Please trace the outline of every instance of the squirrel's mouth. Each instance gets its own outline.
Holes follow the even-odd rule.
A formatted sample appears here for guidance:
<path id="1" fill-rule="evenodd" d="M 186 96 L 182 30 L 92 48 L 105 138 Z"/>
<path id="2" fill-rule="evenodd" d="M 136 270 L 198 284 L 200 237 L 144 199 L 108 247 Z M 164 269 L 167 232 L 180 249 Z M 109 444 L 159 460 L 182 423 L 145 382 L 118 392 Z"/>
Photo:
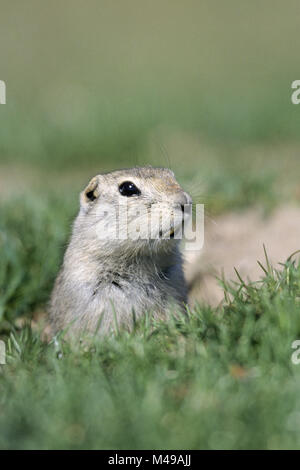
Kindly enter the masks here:
<path id="1" fill-rule="evenodd" d="M 183 222 L 176 227 L 172 226 L 171 228 L 164 232 L 161 229 L 159 232 L 159 238 L 170 239 L 174 239 L 176 234 L 178 234 L 180 231 L 182 234 L 184 227 L 184 221 L 181 221 Z"/>
<path id="2" fill-rule="evenodd" d="M 168 238 L 173 239 L 175 235 L 175 229 L 173 228 L 170 229 L 172 230 L 169 230 L 165 232 L 164 233 L 161 229 L 159 232 L 159 238 L 168 239 Z"/>

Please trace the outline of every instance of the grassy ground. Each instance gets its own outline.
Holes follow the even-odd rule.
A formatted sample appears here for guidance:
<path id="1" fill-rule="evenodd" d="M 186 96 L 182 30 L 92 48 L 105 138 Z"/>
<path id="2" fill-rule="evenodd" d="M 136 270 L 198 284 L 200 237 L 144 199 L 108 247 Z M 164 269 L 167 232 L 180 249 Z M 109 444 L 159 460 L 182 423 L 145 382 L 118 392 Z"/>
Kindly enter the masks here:
<path id="1" fill-rule="evenodd" d="M 280 274 L 268 270 L 262 283 L 248 286 L 242 282 L 234 287 L 226 286 L 234 300 L 218 313 L 207 307 L 198 307 L 186 317 L 176 321 L 171 319 L 166 323 L 152 325 L 147 319 L 131 334 L 122 332 L 101 342 L 96 340 L 90 344 L 77 344 L 72 349 L 59 338 L 57 342 L 49 345 L 42 343 L 37 332 L 28 327 L 12 332 L 6 340 L 8 364 L 1 369 L 0 448 L 114 448 L 122 449 L 158 448 L 300 448 L 299 415 L 300 411 L 298 366 L 291 363 L 292 343 L 300 334 L 299 300 L 300 286 L 300 270 L 289 261 Z"/>
<path id="2" fill-rule="evenodd" d="M 1 80 L 6 80 L 7 104 L 0 107 L 0 334 L 7 346 L 7 365 L 0 367 L 0 448 L 300 448 L 300 392 L 299 367 L 291 363 L 291 343 L 300 336 L 299 298 L 300 269 L 289 262 L 278 275 L 269 268 L 262 282 L 254 286 L 236 285 L 231 288 L 233 299 L 219 312 L 201 304 L 181 321 L 155 325 L 141 324 L 131 335 L 125 332 L 89 346 L 78 344 L 74 351 L 61 340 L 50 345 L 41 341 L 39 331 L 23 323 L 44 312 L 68 237 L 70 223 L 77 210 L 78 193 L 92 176 L 103 170 L 139 164 L 169 165 L 196 202 L 204 202 L 209 216 L 254 205 L 270 210 L 279 202 L 300 199 L 299 174 L 299 107 L 290 104 L 291 82 L 300 77 L 294 50 L 298 40 L 298 1 L 254 1 L 242 6 L 239 1 L 155 0 L 151 2 L 87 0 L 41 2 L 34 0 L 16 4 L 2 0 L 0 23 Z"/>

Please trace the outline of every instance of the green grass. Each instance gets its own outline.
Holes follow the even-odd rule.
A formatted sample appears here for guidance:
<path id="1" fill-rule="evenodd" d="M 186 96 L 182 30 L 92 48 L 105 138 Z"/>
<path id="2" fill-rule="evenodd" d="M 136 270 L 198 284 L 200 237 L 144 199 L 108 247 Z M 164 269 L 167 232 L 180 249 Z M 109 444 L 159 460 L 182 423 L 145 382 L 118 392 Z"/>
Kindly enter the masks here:
<path id="1" fill-rule="evenodd" d="M 0 211 L 0 252 L 1 256 L 0 275 L 0 326 L 9 328 L 9 323 L 21 316 L 34 313 L 36 309 L 47 301 L 61 258 L 69 228 L 70 221 L 66 215 L 66 207 L 68 203 L 67 194 L 64 198 L 64 206 L 56 196 L 49 196 L 46 203 L 45 198 L 36 194 L 24 198 L 15 199 L 5 204 Z"/>
<path id="2" fill-rule="evenodd" d="M 0 367 L 0 448 L 115 448 L 119 449 L 164 448 L 299 448 L 300 368 L 291 362 L 292 342 L 300 337 L 299 299 L 300 295 L 300 268 L 289 260 L 278 273 L 264 262 L 266 273 L 261 283 L 246 284 L 241 280 L 236 284 L 223 284 L 229 300 L 223 309 L 217 311 L 201 304 L 183 318 L 154 324 L 147 318 L 131 333 L 124 331 L 100 341 L 96 339 L 71 346 L 60 337 L 48 344 L 41 341 L 39 332 L 27 326 L 20 328 L 17 320 L 19 316 L 30 318 L 33 312 L 44 308 L 59 264 L 67 233 L 68 218 L 74 211 L 72 198 L 29 198 L 18 205 L 10 201 L 1 210 L 1 252 L 0 279 L 1 314 L 0 327 L 7 350 L 7 365 Z"/>

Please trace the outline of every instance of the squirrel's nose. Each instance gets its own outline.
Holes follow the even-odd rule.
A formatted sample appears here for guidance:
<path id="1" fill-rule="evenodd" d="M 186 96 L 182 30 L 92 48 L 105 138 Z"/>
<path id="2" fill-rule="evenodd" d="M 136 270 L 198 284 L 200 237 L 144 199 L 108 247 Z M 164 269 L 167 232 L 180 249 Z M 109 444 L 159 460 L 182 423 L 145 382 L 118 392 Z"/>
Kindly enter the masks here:
<path id="1" fill-rule="evenodd" d="M 187 205 L 191 205 L 192 203 L 192 199 L 187 192 L 180 192 L 178 193 L 177 193 L 174 199 L 174 203 L 181 206 L 182 211 L 184 211 L 184 206 Z"/>
<path id="2" fill-rule="evenodd" d="M 192 204 L 192 199 L 191 197 L 188 193 L 184 192 L 184 197 L 185 195 L 186 200 L 185 204 Z"/>

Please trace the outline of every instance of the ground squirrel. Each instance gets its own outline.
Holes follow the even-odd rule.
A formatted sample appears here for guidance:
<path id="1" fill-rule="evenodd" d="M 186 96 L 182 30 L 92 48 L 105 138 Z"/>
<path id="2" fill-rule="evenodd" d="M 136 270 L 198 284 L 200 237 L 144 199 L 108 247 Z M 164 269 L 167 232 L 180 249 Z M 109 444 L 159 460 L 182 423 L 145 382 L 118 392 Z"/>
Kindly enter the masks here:
<path id="1" fill-rule="evenodd" d="M 80 211 L 73 225 L 72 235 L 64 257 L 63 265 L 55 283 L 50 304 L 50 318 L 54 333 L 69 326 L 71 332 L 86 331 L 93 332 L 99 328 L 99 332 L 107 333 L 114 328 L 116 322 L 130 328 L 134 318 L 138 318 L 147 312 L 157 318 L 164 318 L 171 308 L 183 309 L 187 299 L 187 291 L 182 266 L 182 259 L 176 234 L 186 217 L 185 207 L 191 207 L 192 201 L 190 197 L 177 182 L 172 171 L 164 168 L 137 167 L 95 176 L 80 195 Z M 137 233 L 149 228 L 149 213 L 151 213 L 151 237 L 142 237 Z M 128 210 L 120 215 L 120 208 Z M 126 224 L 124 217 L 127 212 Z"/>

